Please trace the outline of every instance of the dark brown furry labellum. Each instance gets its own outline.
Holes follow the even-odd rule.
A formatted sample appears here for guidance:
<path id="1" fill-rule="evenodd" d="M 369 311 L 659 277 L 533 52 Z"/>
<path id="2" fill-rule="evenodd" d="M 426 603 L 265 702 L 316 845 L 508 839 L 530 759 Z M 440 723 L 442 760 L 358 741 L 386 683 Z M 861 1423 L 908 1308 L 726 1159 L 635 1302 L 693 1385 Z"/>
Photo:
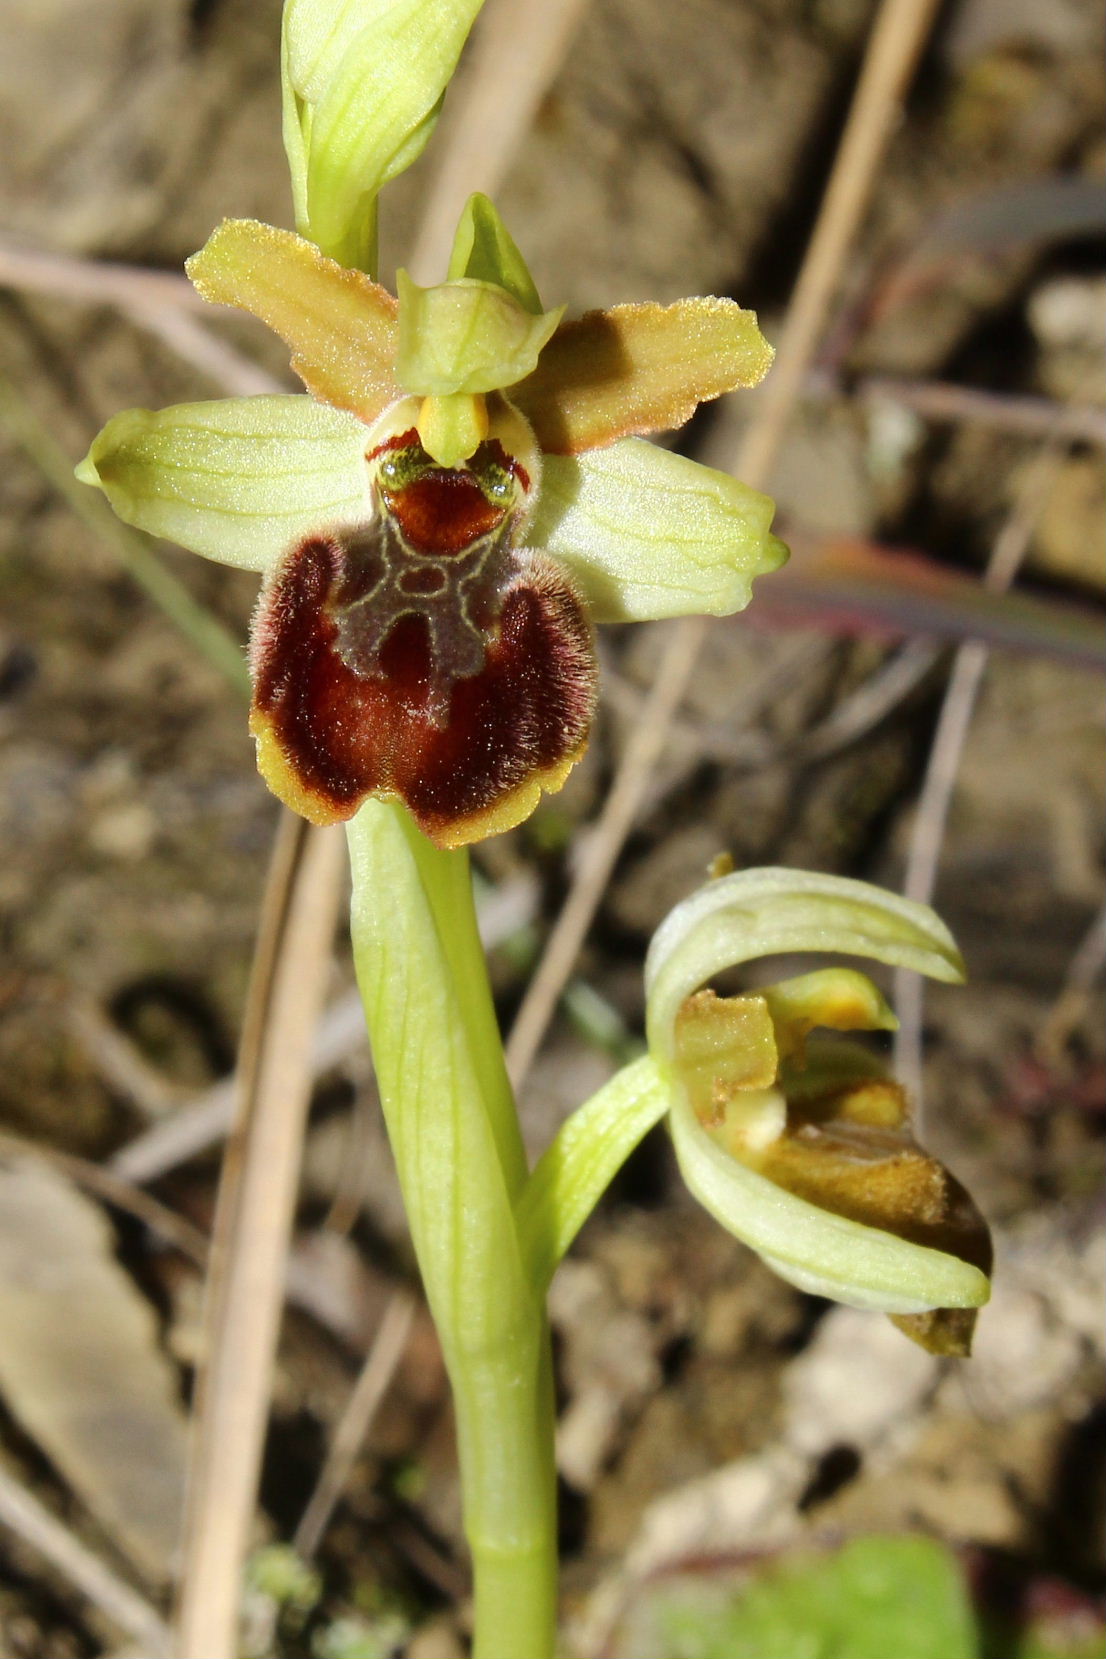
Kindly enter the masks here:
<path id="1" fill-rule="evenodd" d="M 558 788 L 586 745 L 596 698 L 596 668 L 591 623 L 572 585 L 553 559 L 520 546 L 529 480 L 496 443 L 483 443 L 466 468 L 441 468 L 432 463 L 412 432 L 386 446 L 377 459 L 376 514 L 365 524 L 309 537 L 288 550 L 260 598 L 250 646 L 255 697 L 251 718 L 262 775 L 284 803 L 318 824 L 349 818 L 370 794 L 402 799 L 428 837 L 443 846 L 458 846 L 511 827 L 532 812 L 542 791 Z"/>

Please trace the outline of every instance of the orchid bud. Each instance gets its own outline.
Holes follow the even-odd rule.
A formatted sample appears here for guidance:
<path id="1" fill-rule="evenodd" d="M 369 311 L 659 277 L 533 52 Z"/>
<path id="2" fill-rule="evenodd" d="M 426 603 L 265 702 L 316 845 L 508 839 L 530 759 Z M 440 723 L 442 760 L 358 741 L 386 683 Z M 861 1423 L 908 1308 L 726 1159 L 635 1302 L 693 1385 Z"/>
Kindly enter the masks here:
<path id="1" fill-rule="evenodd" d="M 415 161 L 431 136 L 444 94 L 482 0 L 344 0 L 285 0 L 282 43 L 283 134 L 290 171 L 297 229 L 331 256 L 349 266 L 372 271 L 376 261 L 376 199 L 383 185 Z"/>

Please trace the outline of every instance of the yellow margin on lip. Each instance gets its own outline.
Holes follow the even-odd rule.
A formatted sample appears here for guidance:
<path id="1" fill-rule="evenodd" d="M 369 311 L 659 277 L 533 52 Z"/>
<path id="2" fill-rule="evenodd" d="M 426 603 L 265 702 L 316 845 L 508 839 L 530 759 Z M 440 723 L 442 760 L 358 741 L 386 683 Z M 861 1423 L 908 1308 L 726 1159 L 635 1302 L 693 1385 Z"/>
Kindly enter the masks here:
<path id="1" fill-rule="evenodd" d="M 557 793 L 587 749 L 587 736 L 574 751 L 550 768 L 531 775 L 489 807 L 453 821 L 450 825 L 432 831 L 420 822 L 420 828 L 435 845 L 443 849 L 455 849 L 514 828 L 535 810 L 543 793 Z M 399 801 L 412 810 L 397 791 L 368 791 L 348 810 L 337 810 L 322 795 L 306 786 L 296 770 L 288 761 L 269 717 L 255 707 L 250 714 L 250 729 L 256 744 L 258 769 L 267 786 L 285 805 L 318 827 L 350 819 L 369 796 Z"/>

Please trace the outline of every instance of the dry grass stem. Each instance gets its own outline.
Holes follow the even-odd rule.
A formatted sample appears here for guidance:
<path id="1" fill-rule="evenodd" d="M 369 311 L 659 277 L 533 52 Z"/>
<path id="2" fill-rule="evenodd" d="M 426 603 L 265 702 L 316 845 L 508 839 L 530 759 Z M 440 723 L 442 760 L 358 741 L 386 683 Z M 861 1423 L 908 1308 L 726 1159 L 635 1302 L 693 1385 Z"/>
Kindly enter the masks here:
<path id="1" fill-rule="evenodd" d="M 334 1434 L 324 1465 L 295 1533 L 292 1544 L 300 1556 L 308 1560 L 315 1555 L 378 1410 L 392 1382 L 405 1350 L 417 1303 L 408 1291 L 396 1291 L 387 1304 L 378 1330 Z"/>
<path id="2" fill-rule="evenodd" d="M 142 1645 L 142 1651 L 152 1659 L 166 1659 L 170 1652 L 170 1631 L 156 1610 L 133 1588 L 122 1580 L 22 1485 L 0 1467 L 0 1522 L 9 1528 L 95 1606 L 113 1625 Z"/>
<path id="3" fill-rule="evenodd" d="M 734 462 L 734 473 L 754 488 L 767 484 L 789 415 L 803 387 L 851 243 L 873 189 L 882 156 L 937 7 L 937 0 L 882 0 L 832 172 L 783 327 L 776 358 Z M 692 617 L 672 627 L 652 691 L 625 752 L 567 898 L 520 1009 L 507 1046 L 509 1068 L 516 1085 L 524 1077 L 536 1053 L 636 814 L 696 663 L 707 624 Z"/>
<path id="4" fill-rule="evenodd" d="M 958 648 L 941 708 L 912 827 L 903 882 L 904 895 L 920 903 L 932 903 L 950 807 L 967 736 L 990 651 L 983 642 L 972 640 Z M 1010 587 L 1028 550 L 1037 520 L 1063 460 L 1063 440 L 1055 439 L 1043 445 L 1014 506 L 996 537 L 982 581 L 989 590 L 1001 593 Z M 914 1100 L 915 1121 L 920 1128 L 923 1116 L 922 1035 L 925 991 L 922 976 L 900 969 L 895 974 L 895 1004 L 900 1024 L 895 1040 L 895 1069 Z"/>
<path id="5" fill-rule="evenodd" d="M 206 1359 L 200 1375 L 184 1539 L 182 1580 L 175 1634 L 179 1659 L 232 1659 L 236 1652 L 241 1570 L 249 1544 L 285 1282 L 285 1270 L 312 1079 L 311 1049 L 325 989 L 344 875 L 344 842 L 340 829 L 315 830 L 283 813 L 263 913 L 242 1042 L 240 1115 L 227 1149 L 217 1211 L 206 1321 Z"/>
<path id="6" fill-rule="evenodd" d="M 57 1151 L 45 1145 L 5 1131 L 0 1131 L 0 1158 L 9 1155 L 42 1160 L 68 1177 L 75 1184 L 103 1199 L 110 1205 L 133 1216 L 164 1242 L 176 1249 L 202 1268 L 208 1263 L 208 1242 L 204 1234 L 178 1213 L 101 1165 L 77 1156 Z"/>
<path id="7" fill-rule="evenodd" d="M 170 1081 L 144 1057 L 137 1045 L 119 1029 L 95 1003 L 88 999 L 74 997 L 68 1009 L 68 1027 L 101 1077 L 143 1117 L 154 1122 L 166 1119 L 187 1099 L 187 1091 Z"/>
<path id="8" fill-rule="evenodd" d="M 1047 1063 L 1057 1064 L 1069 1037 L 1084 1015 L 1095 983 L 1101 976 L 1106 965 L 1106 908 L 1102 908 L 1084 936 L 1070 963 L 1060 992 L 1041 1029 L 1035 1046 L 1038 1053 Z"/>
<path id="9" fill-rule="evenodd" d="M 107 1165 L 117 1174 L 137 1183 L 151 1182 L 218 1145 L 228 1135 L 234 1116 L 238 1089 L 237 1074 L 230 1075 L 189 1099 L 170 1117 L 141 1132 L 111 1156 Z M 365 1041 L 363 1009 L 355 990 L 341 996 L 321 1017 L 312 1046 L 311 1067 L 314 1079 L 336 1066 Z"/>
<path id="10" fill-rule="evenodd" d="M 0 286 L 95 305 L 111 305 L 142 330 L 157 336 L 182 359 L 209 376 L 231 395 L 246 396 L 286 390 L 285 385 L 253 362 L 191 313 L 203 311 L 210 318 L 213 308 L 202 300 L 185 276 L 129 265 L 83 259 L 18 247 L 0 238 Z"/>
<path id="11" fill-rule="evenodd" d="M 785 318 L 774 365 L 734 462 L 734 472 L 757 488 L 767 486 L 787 422 L 814 357 L 848 253 L 870 199 L 879 166 L 901 111 L 902 103 L 938 7 L 938 0 L 882 0 L 827 187 Z"/>
<path id="12" fill-rule="evenodd" d="M 134 1217 L 164 1244 L 176 1250 L 203 1272 L 209 1264 L 209 1238 L 185 1217 L 104 1166 L 0 1130 L 0 1159 L 7 1155 L 39 1159 L 68 1177 L 74 1184 L 104 1200 L 110 1206 Z M 287 1264 L 284 1292 L 289 1303 L 300 1308 L 342 1341 L 349 1340 L 349 1323 L 336 1311 L 333 1300 L 324 1292 L 314 1271 L 292 1257 Z M 328 1223 L 326 1231 L 335 1231 Z"/>
<path id="13" fill-rule="evenodd" d="M 811 762 L 824 760 L 838 753 L 871 731 L 904 702 L 925 678 L 941 655 L 943 648 L 924 638 L 908 640 L 896 650 L 822 721 L 786 749 L 787 758 Z"/>
<path id="14" fill-rule="evenodd" d="M 518 1087 L 528 1070 L 566 984 L 622 846 L 631 829 L 643 795 L 684 692 L 707 628 L 704 619 L 692 617 L 672 630 L 639 722 L 631 737 L 596 826 L 591 831 L 572 885 L 523 999 L 504 1050 L 512 1083 Z"/>
<path id="15" fill-rule="evenodd" d="M 1063 405 L 1042 397 L 1014 395 L 938 381 L 919 381 L 886 376 L 869 376 L 860 381 L 855 391 L 859 401 L 870 404 L 891 402 L 912 410 L 928 422 L 975 425 L 1016 435 L 1040 438 L 1053 436 L 1106 448 L 1106 412 L 1092 405 Z M 826 386 L 827 393 L 839 391 L 836 386 Z"/>
<path id="16" fill-rule="evenodd" d="M 198 311 L 208 308 L 183 273 L 166 272 L 127 264 L 93 260 L 27 248 L 0 236 L 0 285 L 93 304 L 109 304 L 128 311 L 132 306 L 168 305 Z"/>
<path id="17" fill-rule="evenodd" d="M 134 325 L 157 337 L 181 359 L 207 376 L 229 395 L 241 397 L 287 392 L 291 389 L 289 381 L 275 377 L 252 361 L 204 323 L 182 309 L 164 305 L 137 303 L 128 307 L 125 314 Z"/>
<path id="18" fill-rule="evenodd" d="M 588 0 L 490 0 L 476 22 L 469 56 L 447 102 L 440 137 L 441 162 L 429 192 L 410 261 L 411 274 L 421 282 L 439 282 L 447 264 L 458 217 L 472 191 L 494 194 L 507 174 L 521 142 L 562 63 Z"/>

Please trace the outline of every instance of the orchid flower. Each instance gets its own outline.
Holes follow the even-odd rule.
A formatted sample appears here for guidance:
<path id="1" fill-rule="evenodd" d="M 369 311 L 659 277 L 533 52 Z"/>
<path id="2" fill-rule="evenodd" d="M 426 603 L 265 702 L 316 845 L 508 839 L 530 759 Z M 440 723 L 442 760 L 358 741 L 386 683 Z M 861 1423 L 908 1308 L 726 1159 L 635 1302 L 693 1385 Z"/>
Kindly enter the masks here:
<path id="1" fill-rule="evenodd" d="M 690 1190 L 717 1220 L 785 1279 L 810 1293 L 888 1313 L 910 1338 L 936 1353 L 967 1354 L 977 1309 L 988 1299 L 991 1252 L 987 1227 L 964 1187 L 915 1141 L 906 1095 L 871 1051 L 825 1032 L 895 1029 L 896 1019 L 872 981 L 851 967 L 825 967 L 735 996 L 720 997 L 704 986 L 716 973 L 756 958 L 830 952 L 872 959 L 950 982 L 962 978 L 963 964 L 949 932 L 930 909 L 862 882 L 771 867 L 722 875 L 674 908 L 653 938 L 646 964 L 648 1055 L 625 1068 L 571 1117 L 536 1168 L 519 1207 L 535 1273 L 548 1275 L 630 1149 L 653 1124 L 667 1118 L 680 1169 Z"/>
<path id="2" fill-rule="evenodd" d="M 226 220 L 186 268 L 204 298 L 252 312 L 285 340 L 308 394 L 241 398 L 117 414 L 97 437 L 77 475 L 102 489 L 124 520 L 221 562 L 259 571 L 265 581 L 252 632 L 253 728 L 261 773 L 279 798 L 316 824 L 351 818 L 368 796 L 399 798 L 436 845 L 454 847 L 516 825 L 563 780 L 585 749 L 596 703 L 595 623 L 735 612 L 749 601 L 752 577 L 778 567 L 787 551 L 770 532 L 772 502 L 727 476 L 641 440 L 643 434 L 679 426 L 701 401 L 760 380 L 773 357 L 751 314 L 725 298 L 619 306 L 565 322 L 561 310 L 544 311 L 523 260 L 489 200 L 475 195 L 462 215 L 445 283 L 423 289 L 400 271 L 398 300 L 361 271 L 341 266 L 300 235 L 251 221 Z"/>

